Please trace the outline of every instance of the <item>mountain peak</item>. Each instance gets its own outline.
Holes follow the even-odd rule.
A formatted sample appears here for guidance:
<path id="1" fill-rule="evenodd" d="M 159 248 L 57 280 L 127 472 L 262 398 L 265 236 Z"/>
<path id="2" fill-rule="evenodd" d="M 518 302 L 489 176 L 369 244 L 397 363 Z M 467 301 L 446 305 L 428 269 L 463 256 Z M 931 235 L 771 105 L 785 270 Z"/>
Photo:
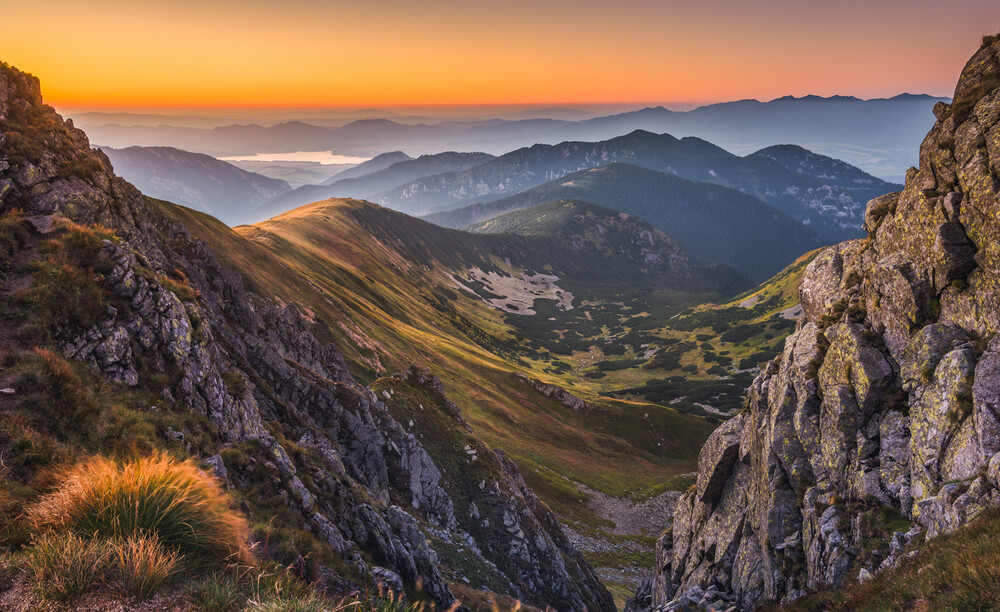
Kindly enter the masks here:
<path id="1" fill-rule="evenodd" d="M 149 229 L 150 220 L 144 198 L 133 186 L 114 175 L 107 156 L 91 147 L 86 134 L 58 115 L 53 108 L 43 104 L 39 79 L 7 64 L 0 64 L 0 200 L 0 210 L 6 211 L 17 208 L 29 214 L 51 215 L 58 212 L 80 223 L 100 223 L 117 228 L 120 233 L 130 236 L 138 243 L 149 245 L 151 255 L 156 249 L 145 236 Z"/>

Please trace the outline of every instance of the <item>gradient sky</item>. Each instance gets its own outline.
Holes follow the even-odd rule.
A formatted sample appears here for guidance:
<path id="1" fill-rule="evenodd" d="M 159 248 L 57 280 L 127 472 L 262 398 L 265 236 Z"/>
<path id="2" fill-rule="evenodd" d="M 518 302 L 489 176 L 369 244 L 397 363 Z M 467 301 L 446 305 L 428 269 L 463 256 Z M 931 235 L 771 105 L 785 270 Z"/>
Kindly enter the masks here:
<path id="1" fill-rule="evenodd" d="M 1000 0 L 685 0 L 579 0 L 572 2 L 545 0 L 354 0 L 33 0 L 5 4 L 0 59 L 41 77 L 46 100 L 55 106 L 77 108 L 343 106 L 455 104 L 693 103 L 806 94 L 881 97 L 906 92 L 950 95 L 962 65 L 976 48 L 982 35 L 1000 31 Z"/>

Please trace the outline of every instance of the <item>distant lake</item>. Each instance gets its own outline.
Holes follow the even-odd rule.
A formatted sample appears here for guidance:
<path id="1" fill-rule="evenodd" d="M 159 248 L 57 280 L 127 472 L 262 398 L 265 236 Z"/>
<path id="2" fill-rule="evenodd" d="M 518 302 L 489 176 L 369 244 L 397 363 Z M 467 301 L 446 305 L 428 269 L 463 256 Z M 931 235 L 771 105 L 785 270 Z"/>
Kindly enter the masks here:
<path id="1" fill-rule="evenodd" d="M 288 153 L 259 153 L 247 156 L 234 156 L 218 157 L 221 161 L 236 162 L 304 162 L 317 163 L 323 165 L 352 164 L 360 164 L 372 158 L 333 154 L 333 151 L 301 151 Z"/>

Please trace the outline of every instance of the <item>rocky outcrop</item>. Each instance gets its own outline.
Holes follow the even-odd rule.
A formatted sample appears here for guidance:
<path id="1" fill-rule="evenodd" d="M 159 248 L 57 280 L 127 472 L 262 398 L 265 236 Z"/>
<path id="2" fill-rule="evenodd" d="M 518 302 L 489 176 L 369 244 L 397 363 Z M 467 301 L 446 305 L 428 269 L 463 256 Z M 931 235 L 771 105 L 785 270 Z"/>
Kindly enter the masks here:
<path id="1" fill-rule="evenodd" d="M 520 382 L 529 386 L 547 397 L 554 398 L 567 408 L 575 412 L 591 409 L 594 407 L 584 400 L 568 392 L 563 388 L 534 379 L 519 373 L 515 376 Z"/>
<path id="2" fill-rule="evenodd" d="M 17 208 L 34 217 L 35 227 L 58 232 L 60 218 L 113 228 L 117 239 L 105 241 L 100 255 L 107 273 L 96 278 L 111 298 L 106 314 L 90 329 L 57 329 L 57 341 L 67 357 L 89 363 L 107 378 L 131 386 L 156 387 L 160 408 L 203 414 L 224 452 L 206 458 L 214 473 L 231 488 L 280 499 L 301 527 L 323 541 L 358 575 L 396 587 L 417 585 L 444 610 L 455 602 L 449 583 L 458 577 L 440 561 L 438 547 L 470 550 L 501 579 L 492 582 L 525 601 L 567 609 L 614 609 L 611 597 L 583 559 L 564 538 L 554 515 L 532 495 L 514 466 L 497 454 L 498 478 L 483 484 L 477 507 L 503 506 L 502 520 L 479 520 L 473 530 L 464 501 L 459 516 L 455 500 L 467 496 L 446 477 L 437 457 L 394 418 L 385 401 L 352 378 L 337 347 L 320 343 L 294 304 L 278 304 L 246 291 L 239 273 L 223 268 L 210 248 L 114 174 L 104 154 L 90 149 L 85 135 L 42 104 L 37 79 L 0 64 L 0 213 Z M 425 371 L 412 370 L 404 376 L 426 392 L 440 396 L 449 413 L 467 429 L 458 407 L 445 399 L 441 382 Z M 340 590 L 344 583 L 328 568 L 321 568 L 321 581 Z M 163 438 L 184 445 L 189 432 L 166 430 Z M 477 454 L 492 457 L 494 452 L 482 445 Z M 244 510 L 253 512 L 253 498 Z"/>
<path id="3" fill-rule="evenodd" d="M 788 601 L 811 589 L 842 584 L 892 566 L 923 531 L 927 538 L 955 530 L 1000 501 L 1000 336 L 1000 103 L 1000 41 L 991 36 L 965 67 L 951 105 L 937 104 L 937 122 L 922 144 L 919 169 L 910 169 L 904 190 L 870 201 L 866 214 L 867 238 L 827 248 L 808 266 L 799 288 L 805 315 L 779 355 L 751 385 L 746 409 L 717 430 L 700 453 L 698 484 L 679 501 L 671 531 L 660 538 L 648 596 L 642 592 L 633 605 L 664 610 L 687 606 L 713 588 L 740 609 L 752 609 L 764 601 Z M 913 529 L 897 528 L 908 521 Z"/>
<path id="4" fill-rule="evenodd" d="M 443 384 L 426 369 L 411 366 L 408 370 L 393 377 L 392 390 L 386 405 L 416 415 L 409 423 L 411 439 L 418 435 L 425 440 L 430 453 L 444 465 L 469 467 L 459 473 L 451 466 L 447 474 L 433 473 L 446 489 L 463 492 L 453 496 L 458 538 L 467 548 L 466 555 L 477 557 L 513 589 L 519 598 L 537 597 L 559 610 L 612 609 L 614 605 L 595 573 L 565 536 L 555 515 L 528 487 L 516 465 L 499 450 L 492 450 L 476 436 L 463 417 L 461 409 L 447 398 Z"/>

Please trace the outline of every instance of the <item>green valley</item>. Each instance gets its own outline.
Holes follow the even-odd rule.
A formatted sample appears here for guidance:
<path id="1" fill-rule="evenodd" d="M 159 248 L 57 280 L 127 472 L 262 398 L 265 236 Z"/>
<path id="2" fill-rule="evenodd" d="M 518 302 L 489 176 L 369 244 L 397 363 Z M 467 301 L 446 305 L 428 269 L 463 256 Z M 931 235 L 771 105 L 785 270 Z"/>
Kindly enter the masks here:
<path id="1" fill-rule="evenodd" d="M 632 506 L 655 498 L 664 504 L 689 485 L 697 449 L 719 421 L 739 408 L 755 367 L 778 351 L 784 337 L 794 326 L 795 285 L 810 256 L 803 257 L 772 281 L 735 299 L 723 295 L 746 282 L 726 267 L 703 268 L 691 263 L 673 239 L 636 218 L 578 201 L 551 205 L 529 224 L 503 226 L 526 234 L 472 234 L 441 228 L 365 202 L 328 199 L 258 224 L 231 229 L 203 214 L 162 202 L 162 209 L 212 246 L 224 265 L 238 270 L 252 291 L 299 308 L 318 334 L 340 347 L 352 371 L 392 397 L 386 402 L 400 423 L 410 422 L 436 459 L 430 402 L 396 400 L 402 384 L 386 377 L 415 364 L 437 374 L 476 435 L 488 446 L 501 449 L 519 466 L 527 483 L 579 537 L 585 555 L 626 592 L 637 584 L 639 567 L 647 563 L 656 529 L 627 534 L 599 512 L 598 499 L 610 498 Z M 748 329 L 737 338 L 722 333 L 737 323 Z M 584 407 L 551 392 L 550 385 L 565 390 Z M 551 293 L 531 281 L 540 276 L 549 280 Z M 510 304 L 517 290 L 528 307 Z"/>

